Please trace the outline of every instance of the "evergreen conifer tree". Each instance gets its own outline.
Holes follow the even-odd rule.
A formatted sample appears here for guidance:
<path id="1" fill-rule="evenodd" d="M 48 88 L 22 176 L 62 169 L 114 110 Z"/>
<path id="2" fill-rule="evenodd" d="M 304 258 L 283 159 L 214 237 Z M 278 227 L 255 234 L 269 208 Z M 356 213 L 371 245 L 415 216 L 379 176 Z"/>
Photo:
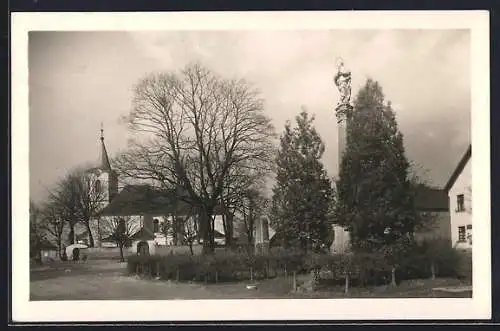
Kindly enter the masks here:
<path id="1" fill-rule="evenodd" d="M 285 247 L 293 247 L 305 250 L 313 248 L 328 247 L 330 238 L 330 224 L 329 219 L 333 196 L 332 183 L 328 177 L 321 160 L 325 147 L 318 133 L 313 125 L 314 116 L 310 116 L 304 109 L 296 118 L 296 127 L 292 128 L 290 122 L 285 125 L 285 129 L 280 139 L 280 147 L 277 159 L 277 170 L 276 183 L 273 189 L 271 225 L 283 239 Z"/>
<path id="2" fill-rule="evenodd" d="M 351 235 L 351 242 L 354 249 L 358 248 L 367 243 L 384 246 L 404 239 L 411 238 L 416 225 L 420 218 L 414 204 L 414 196 L 411 182 L 409 178 L 410 164 L 405 155 L 402 133 L 398 129 L 396 119 L 390 103 L 385 103 L 381 86 L 375 81 L 368 79 L 365 85 L 359 92 L 354 104 L 354 111 L 347 130 L 347 142 L 341 165 L 336 187 L 337 191 L 337 198 L 335 210 L 337 223 L 347 227 Z"/>

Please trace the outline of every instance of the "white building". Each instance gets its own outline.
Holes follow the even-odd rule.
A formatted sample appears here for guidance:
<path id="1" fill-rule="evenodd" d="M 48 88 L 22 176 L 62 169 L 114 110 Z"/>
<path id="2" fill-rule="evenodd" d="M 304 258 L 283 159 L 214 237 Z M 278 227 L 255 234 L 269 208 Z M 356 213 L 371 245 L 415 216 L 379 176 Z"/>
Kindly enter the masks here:
<path id="1" fill-rule="evenodd" d="M 471 166 L 471 144 L 467 150 L 461 159 L 446 185 L 444 189 L 448 192 L 450 216 L 450 221 L 452 245 L 457 248 L 462 249 L 472 249 L 472 177 Z"/>

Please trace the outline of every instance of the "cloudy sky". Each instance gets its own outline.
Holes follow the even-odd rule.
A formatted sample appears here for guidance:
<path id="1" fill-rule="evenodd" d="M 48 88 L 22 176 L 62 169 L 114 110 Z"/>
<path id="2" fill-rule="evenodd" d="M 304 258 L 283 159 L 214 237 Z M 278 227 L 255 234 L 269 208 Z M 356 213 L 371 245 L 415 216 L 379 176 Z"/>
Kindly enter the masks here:
<path id="1" fill-rule="evenodd" d="M 96 162 L 99 156 L 99 133 L 101 121 L 104 125 L 107 148 L 111 156 L 126 148 L 128 130 L 118 119 L 130 111 L 133 86 L 142 76 L 151 71 L 178 70 L 190 62 L 197 61 L 226 77 L 243 77 L 258 86 L 266 102 L 266 110 L 280 134 L 287 119 L 291 121 L 303 106 L 316 116 L 316 126 L 326 144 L 324 162 L 331 176 L 336 175 L 337 159 L 337 127 L 333 110 L 338 99 L 338 93 L 333 82 L 336 57 L 341 56 L 352 71 L 354 95 L 368 77 L 379 81 L 388 100 L 392 100 L 400 128 L 403 133 L 408 157 L 426 171 L 424 176 L 435 185 L 444 185 L 470 141 L 470 33 L 465 30 L 310 30 L 306 31 L 177 32 L 30 32 L 29 39 L 30 164 L 30 195 L 36 200 L 42 199 L 46 188 L 72 168 L 83 163 Z"/>

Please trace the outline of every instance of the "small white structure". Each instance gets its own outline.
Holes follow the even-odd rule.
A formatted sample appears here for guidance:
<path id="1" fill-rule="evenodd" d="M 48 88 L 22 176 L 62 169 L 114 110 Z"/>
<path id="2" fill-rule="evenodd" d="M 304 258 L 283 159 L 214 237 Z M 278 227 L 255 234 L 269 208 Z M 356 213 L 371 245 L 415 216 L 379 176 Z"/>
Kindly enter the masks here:
<path id="1" fill-rule="evenodd" d="M 88 248 L 88 246 L 83 244 L 77 244 L 72 244 L 66 247 L 66 251 L 67 259 L 69 260 L 73 260 L 74 256 L 78 254 L 78 259 L 81 259 L 82 257 L 82 253 L 86 251 Z"/>
<path id="2" fill-rule="evenodd" d="M 472 249 L 472 184 L 471 159 L 471 144 L 461 159 L 446 185 L 445 189 L 448 193 L 449 203 L 450 221 L 452 245 L 459 249 Z"/>
<path id="3" fill-rule="evenodd" d="M 341 226 L 337 225 L 333 225 L 334 236 L 334 240 L 330 248 L 330 252 L 333 254 L 341 254 L 345 253 L 349 250 L 350 246 L 350 235 L 349 231 L 345 228 Z"/>

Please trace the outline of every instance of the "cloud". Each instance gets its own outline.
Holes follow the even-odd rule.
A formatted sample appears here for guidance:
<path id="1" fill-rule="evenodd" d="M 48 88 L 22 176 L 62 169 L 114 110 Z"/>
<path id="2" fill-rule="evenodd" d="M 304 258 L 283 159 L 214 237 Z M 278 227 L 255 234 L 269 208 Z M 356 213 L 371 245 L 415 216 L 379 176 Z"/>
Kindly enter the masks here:
<path id="1" fill-rule="evenodd" d="M 337 127 L 333 110 L 338 98 L 338 93 L 333 83 L 336 57 L 341 56 L 352 71 L 354 92 L 370 77 L 380 82 L 387 98 L 393 102 L 400 128 L 405 136 L 405 144 L 408 156 L 429 171 L 430 179 L 438 185 L 444 183 L 469 142 L 470 134 L 470 36 L 468 31 L 422 30 L 306 30 L 302 31 L 181 31 L 159 32 L 31 32 L 29 42 L 31 183 L 34 196 L 42 193 L 39 182 L 49 185 L 62 173 L 75 165 L 97 159 L 99 126 L 104 121 L 108 151 L 112 153 L 126 147 L 127 131 L 116 120 L 129 112 L 133 85 L 147 72 L 165 70 L 178 70 L 190 62 L 197 61 L 226 77 L 244 77 L 260 89 L 266 101 L 266 110 L 280 133 L 286 120 L 293 120 L 303 105 L 316 116 L 316 125 L 326 144 L 324 162 L 330 174 L 335 176 L 337 163 Z"/>

